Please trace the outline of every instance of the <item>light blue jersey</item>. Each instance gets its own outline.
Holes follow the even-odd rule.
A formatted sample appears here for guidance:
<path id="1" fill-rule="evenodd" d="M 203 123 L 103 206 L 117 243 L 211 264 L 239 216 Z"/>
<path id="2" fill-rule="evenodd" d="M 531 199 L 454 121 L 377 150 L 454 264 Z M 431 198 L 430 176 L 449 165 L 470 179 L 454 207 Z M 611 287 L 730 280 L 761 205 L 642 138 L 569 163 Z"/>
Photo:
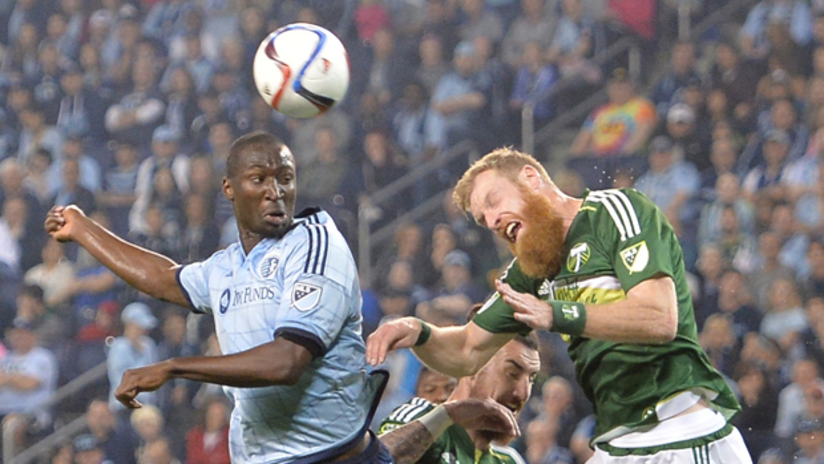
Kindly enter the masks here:
<path id="1" fill-rule="evenodd" d="M 310 350 L 314 358 L 295 385 L 258 388 L 224 388 L 235 404 L 230 423 L 230 446 L 232 463 L 284 463 L 344 444 L 362 433 L 374 393 L 366 385 L 365 346 L 361 336 L 361 296 L 355 263 L 345 240 L 328 214 L 318 210 L 310 210 L 297 216 L 293 228 L 281 239 L 264 239 L 246 256 L 240 242 L 216 253 L 206 261 L 185 266 L 178 272 L 178 280 L 195 311 L 213 314 L 221 351 L 225 354 L 239 353 L 272 341 L 278 336 L 295 340 Z"/>

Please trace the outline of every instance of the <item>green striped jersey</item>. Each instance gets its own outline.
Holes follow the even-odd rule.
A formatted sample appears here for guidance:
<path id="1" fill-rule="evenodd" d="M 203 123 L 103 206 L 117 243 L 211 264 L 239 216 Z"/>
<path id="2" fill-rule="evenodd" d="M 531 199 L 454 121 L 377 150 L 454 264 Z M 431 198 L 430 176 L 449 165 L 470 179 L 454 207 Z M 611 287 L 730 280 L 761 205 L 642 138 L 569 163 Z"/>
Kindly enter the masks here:
<path id="1" fill-rule="evenodd" d="M 476 449 L 465 429 L 457 425 L 452 425 L 431 445 L 417 462 L 419 464 L 526 464 L 517 452 L 511 448 L 503 446 L 492 445 L 488 451 L 483 452 Z M 437 406 L 422 398 L 416 397 L 395 409 L 381 424 L 379 434 L 390 432 L 423 416 Z"/>
<path id="2" fill-rule="evenodd" d="M 728 419 L 741 408 L 721 375 L 714 369 L 697 341 L 697 332 L 690 292 L 687 284 L 681 248 L 671 226 L 661 211 L 647 197 L 633 189 L 586 191 L 583 203 L 571 224 L 564 243 L 564 260 L 560 272 L 553 280 L 534 279 L 524 275 L 515 259 L 502 278 L 516 290 L 533 294 L 540 298 L 579 302 L 592 305 L 614 302 L 626 298 L 626 293 L 641 282 L 659 275 L 670 276 L 674 281 L 678 298 L 678 322 L 676 339 L 661 345 L 618 343 L 579 337 L 564 336 L 569 342 L 568 351 L 574 363 L 578 382 L 594 406 L 596 414 L 596 442 L 605 442 L 615 437 L 658 421 L 656 406 L 681 392 L 689 390 L 704 397 Z M 495 294 L 489 299 L 473 320 L 476 324 L 492 333 L 528 333 L 530 328 L 514 319 L 512 309 Z"/>

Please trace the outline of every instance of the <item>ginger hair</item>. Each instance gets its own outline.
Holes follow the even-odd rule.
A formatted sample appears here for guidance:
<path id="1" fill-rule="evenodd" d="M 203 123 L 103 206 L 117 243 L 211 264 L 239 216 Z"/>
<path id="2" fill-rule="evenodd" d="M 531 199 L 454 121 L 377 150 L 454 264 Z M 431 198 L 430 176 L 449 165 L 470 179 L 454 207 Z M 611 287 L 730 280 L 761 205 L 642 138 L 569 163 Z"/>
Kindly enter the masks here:
<path id="1" fill-rule="evenodd" d="M 495 170 L 514 182 L 518 182 L 518 175 L 524 166 L 530 166 L 537 170 L 544 181 L 552 182 L 544 167 L 532 156 L 509 147 L 504 147 L 495 150 L 485 155 L 480 159 L 473 163 L 458 182 L 453 192 L 453 200 L 464 212 L 468 212 L 470 207 L 470 196 L 473 189 L 475 180 L 481 173 L 491 170 Z"/>

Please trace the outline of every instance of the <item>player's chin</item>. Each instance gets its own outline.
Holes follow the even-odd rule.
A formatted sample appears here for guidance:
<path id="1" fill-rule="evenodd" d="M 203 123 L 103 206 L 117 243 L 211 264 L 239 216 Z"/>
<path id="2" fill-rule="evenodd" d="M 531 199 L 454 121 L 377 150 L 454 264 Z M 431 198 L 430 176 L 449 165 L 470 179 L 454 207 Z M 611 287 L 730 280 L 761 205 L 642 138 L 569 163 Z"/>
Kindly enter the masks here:
<path id="1" fill-rule="evenodd" d="M 288 232 L 291 226 L 291 220 L 285 221 L 270 221 L 264 220 L 261 226 L 261 235 L 262 235 L 268 238 L 272 238 L 279 239 Z"/>

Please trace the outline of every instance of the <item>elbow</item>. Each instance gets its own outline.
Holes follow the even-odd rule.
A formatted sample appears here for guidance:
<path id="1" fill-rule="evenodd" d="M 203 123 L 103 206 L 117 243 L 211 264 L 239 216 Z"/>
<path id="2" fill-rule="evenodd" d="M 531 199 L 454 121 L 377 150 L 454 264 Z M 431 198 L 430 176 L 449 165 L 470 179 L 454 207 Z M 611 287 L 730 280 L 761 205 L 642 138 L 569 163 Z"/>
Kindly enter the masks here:
<path id="1" fill-rule="evenodd" d="M 272 380 L 272 384 L 291 386 L 296 385 L 302 377 L 303 372 L 303 368 L 294 365 L 290 365 L 283 368 L 276 374 Z"/>

